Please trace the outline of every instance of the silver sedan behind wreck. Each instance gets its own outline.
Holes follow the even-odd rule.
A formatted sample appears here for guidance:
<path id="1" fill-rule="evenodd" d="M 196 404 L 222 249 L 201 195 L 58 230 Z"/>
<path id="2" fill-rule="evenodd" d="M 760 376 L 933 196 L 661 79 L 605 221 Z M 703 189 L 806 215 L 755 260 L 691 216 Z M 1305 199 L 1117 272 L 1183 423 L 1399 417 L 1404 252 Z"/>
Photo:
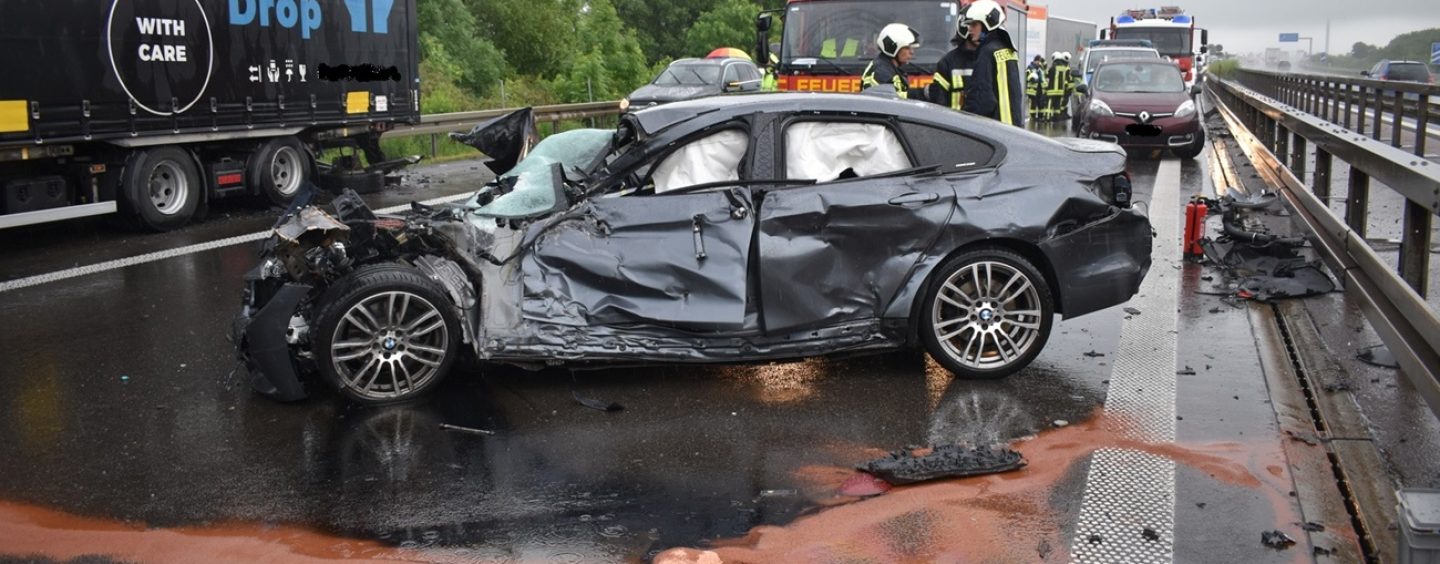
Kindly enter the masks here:
<path id="1" fill-rule="evenodd" d="M 303 398 L 315 374 L 353 401 L 379 403 L 411 398 L 432 389 L 464 348 L 486 361 L 526 366 L 749 361 L 923 347 L 935 360 L 962 378 L 992 378 L 1012 374 L 1034 360 L 1049 337 L 1055 314 L 1075 317 L 1124 302 L 1135 293 L 1150 264 L 1151 233 L 1148 219 L 1131 209 L 1123 151 L 1110 143 L 1052 139 L 923 103 L 844 95 L 781 94 L 701 99 L 626 114 L 615 131 L 580 130 L 557 134 L 530 148 L 533 126 L 528 111 L 501 118 L 464 138 L 487 154 L 500 177 L 463 204 L 423 207 L 392 217 L 376 217 L 352 193 L 337 198 L 329 208 L 295 208 L 282 217 L 249 281 L 234 336 L 258 391 L 285 401 Z"/>

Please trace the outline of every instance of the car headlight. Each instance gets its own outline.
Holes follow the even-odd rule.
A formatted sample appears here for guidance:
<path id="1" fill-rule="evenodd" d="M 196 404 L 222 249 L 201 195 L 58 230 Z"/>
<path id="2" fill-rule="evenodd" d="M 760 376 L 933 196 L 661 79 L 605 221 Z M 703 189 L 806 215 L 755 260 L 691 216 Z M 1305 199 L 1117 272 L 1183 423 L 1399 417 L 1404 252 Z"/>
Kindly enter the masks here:
<path id="1" fill-rule="evenodd" d="M 1114 112 L 1107 104 L 1100 100 L 1096 99 L 1090 101 L 1089 112 L 1100 117 L 1109 117 L 1114 116 Z"/>
<path id="2" fill-rule="evenodd" d="M 630 100 L 627 98 L 622 98 L 619 103 L 619 108 L 622 113 L 628 110 L 630 106 Z"/>
<path id="3" fill-rule="evenodd" d="M 1196 107 L 1193 100 L 1187 100 L 1178 107 L 1174 113 L 1174 117 L 1181 118 L 1188 117 L 1196 113 Z"/>

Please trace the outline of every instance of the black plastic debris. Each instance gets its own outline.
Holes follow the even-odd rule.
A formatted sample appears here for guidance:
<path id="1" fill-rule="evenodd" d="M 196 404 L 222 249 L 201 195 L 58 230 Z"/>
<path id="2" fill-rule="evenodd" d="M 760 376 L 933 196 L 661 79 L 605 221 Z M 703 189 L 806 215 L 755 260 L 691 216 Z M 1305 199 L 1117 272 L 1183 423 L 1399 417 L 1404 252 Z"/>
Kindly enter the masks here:
<path id="1" fill-rule="evenodd" d="M 1356 354 L 1356 358 L 1364 363 L 1379 367 L 1397 369 L 1399 368 L 1398 361 L 1392 352 L 1386 346 L 1382 344 L 1363 349 Z"/>
<path id="2" fill-rule="evenodd" d="M 450 137 L 455 141 L 473 147 L 491 159 L 486 165 L 495 175 L 502 175 L 513 168 L 539 140 L 532 109 L 526 108 L 482 122 L 466 133 L 451 132 Z"/>
<path id="3" fill-rule="evenodd" d="M 984 447 L 969 447 L 958 445 L 935 446 L 928 454 L 917 455 L 911 450 L 895 450 L 885 457 L 858 465 L 857 469 L 867 472 L 895 485 L 907 484 L 943 478 L 972 476 L 1016 470 L 1026 465 L 1023 458 L 1018 452 L 1006 448 Z"/>
<path id="4" fill-rule="evenodd" d="M 1215 239 L 1203 238 L 1200 243 L 1208 263 L 1220 269 L 1225 275 L 1224 294 L 1265 302 L 1281 299 L 1306 297 L 1335 291 L 1336 285 L 1318 261 L 1309 260 L 1298 252 L 1306 243 L 1305 238 L 1285 236 L 1269 232 L 1263 223 L 1250 216 L 1272 206 L 1278 200 L 1271 193 L 1261 193 L 1240 199 L 1229 197 L 1208 201 L 1222 216 L 1222 235 Z M 1251 213 L 1242 216 L 1242 211 Z"/>
<path id="5" fill-rule="evenodd" d="M 1141 314 L 1141 311 L 1135 308 L 1131 307 L 1125 307 L 1123 310 L 1130 315 L 1137 315 Z"/>
<path id="6" fill-rule="evenodd" d="M 1262 533 L 1262 542 L 1265 546 L 1279 550 L 1285 550 L 1297 543 L 1296 541 L 1284 532 L 1277 530 Z"/>
<path id="7" fill-rule="evenodd" d="M 1159 540 L 1160 536 L 1154 529 L 1148 527 L 1143 529 L 1141 535 L 1144 539 L 1148 541 L 1155 542 Z"/>
<path id="8" fill-rule="evenodd" d="M 1313 522 L 1307 522 L 1302 525 L 1302 529 L 1307 532 L 1322 532 L 1325 530 L 1325 526 L 1321 524 Z"/>
<path id="9" fill-rule="evenodd" d="M 583 397 L 576 391 L 572 391 L 572 396 L 576 402 L 585 407 L 591 409 L 604 412 L 616 412 L 621 411 L 625 408 L 617 403 L 611 402 L 607 402 L 591 398 Z"/>
<path id="10" fill-rule="evenodd" d="M 1092 358 L 1098 358 L 1107 356 L 1104 353 L 1100 353 L 1093 350 L 1082 354 L 1085 356 Z"/>
<path id="11" fill-rule="evenodd" d="M 1096 534 L 1092 534 L 1087 538 L 1087 542 L 1093 545 L 1097 545 L 1102 543 L 1103 539 L 1100 535 Z"/>

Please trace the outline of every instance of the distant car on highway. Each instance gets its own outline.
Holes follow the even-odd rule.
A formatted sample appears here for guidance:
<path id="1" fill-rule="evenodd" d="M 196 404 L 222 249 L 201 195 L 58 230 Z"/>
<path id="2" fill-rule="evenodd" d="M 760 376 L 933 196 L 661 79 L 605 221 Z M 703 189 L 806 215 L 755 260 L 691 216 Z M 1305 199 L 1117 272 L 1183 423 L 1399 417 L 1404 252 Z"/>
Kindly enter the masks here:
<path id="1" fill-rule="evenodd" d="M 1380 80 L 1400 81 L 1435 84 L 1435 79 L 1433 74 L 1425 63 L 1413 61 L 1399 61 L 1383 60 L 1375 64 L 1369 71 L 1362 71 L 1362 75 Z"/>
<path id="2" fill-rule="evenodd" d="M 673 62 L 650 83 L 634 91 L 622 101 L 622 106 L 628 110 L 636 110 L 656 105 L 731 92 L 748 92 L 760 90 L 761 72 L 752 61 L 736 57 L 698 59 L 694 58 L 680 59 Z"/>
<path id="3" fill-rule="evenodd" d="M 1199 93 L 1200 85 L 1187 88 L 1179 68 L 1170 61 L 1142 60 L 1109 61 L 1098 66 L 1091 85 L 1077 85 L 1077 89 L 1084 89 L 1088 102 L 1080 118 L 1078 136 L 1118 143 L 1123 146 L 1168 149 L 1181 158 L 1194 158 L 1202 152 L 1204 145 L 1204 132 L 1193 96 Z"/>
<path id="4" fill-rule="evenodd" d="M 415 207 L 401 215 L 377 217 L 354 195 L 342 195 L 330 207 L 299 207 L 281 218 L 250 275 L 233 336 L 258 392 L 294 401 L 327 384 L 357 403 L 386 403 L 415 397 L 433 389 L 464 350 L 484 361 L 529 367 L 741 362 L 922 348 L 951 373 L 967 378 L 999 378 L 1021 370 L 1041 352 L 1058 313 L 1069 319 L 1123 303 L 1135 294 L 1151 263 L 1151 222 L 1132 208 L 1124 151 L 1114 144 L 1072 138 L 1056 139 L 923 102 L 844 94 L 776 94 L 763 96 L 709 97 L 625 113 L 614 130 L 584 129 L 555 134 L 529 149 L 531 126 L 468 136 L 485 155 L 528 155 L 496 166 L 498 177 L 465 203 Z"/>
<path id="5" fill-rule="evenodd" d="M 1100 41 L 1091 41 L 1093 46 L 1085 52 L 1080 66 L 1072 70 L 1072 75 L 1079 79 L 1079 83 L 1089 84 L 1096 68 L 1102 63 L 1113 60 L 1128 59 L 1163 59 L 1157 50 L 1149 46 L 1149 40 L 1116 40 Z M 1078 92 L 1071 97 L 1069 111 L 1071 118 L 1071 131 L 1078 131 L 1080 116 L 1089 102 L 1085 95 Z"/>

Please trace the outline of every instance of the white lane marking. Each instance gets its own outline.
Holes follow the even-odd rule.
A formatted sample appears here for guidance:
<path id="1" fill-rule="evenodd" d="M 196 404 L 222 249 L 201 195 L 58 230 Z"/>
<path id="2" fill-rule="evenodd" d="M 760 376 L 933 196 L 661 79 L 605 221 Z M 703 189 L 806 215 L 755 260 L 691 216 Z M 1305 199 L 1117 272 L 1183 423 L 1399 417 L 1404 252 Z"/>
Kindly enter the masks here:
<path id="1" fill-rule="evenodd" d="M 1136 297 L 1127 305 L 1141 312 L 1124 321 L 1104 407 L 1109 428 L 1123 438 L 1153 443 L 1170 443 L 1175 441 L 1178 282 L 1181 253 L 1178 226 L 1180 207 L 1180 161 L 1172 159 L 1160 163 L 1150 204 L 1152 226 L 1157 233 L 1152 252 L 1152 265 Z M 1071 545 L 1071 561 L 1077 563 L 1169 563 L 1174 561 L 1175 463 L 1169 459 L 1133 449 L 1103 448 L 1093 453 L 1081 505 L 1079 521 Z"/>
<path id="2" fill-rule="evenodd" d="M 270 236 L 271 230 L 254 233 L 119 259 L 1 282 L 0 293 L 63 280 L 79 277 L 157 261 L 261 240 Z M 434 205 L 464 200 L 473 196 L 472 192 L 426 200 L 421 204 Z M 380 214 L 390 214 L 399 212 L 410 208 L 410 204 L 403 204 L 375 211 Z"/>

